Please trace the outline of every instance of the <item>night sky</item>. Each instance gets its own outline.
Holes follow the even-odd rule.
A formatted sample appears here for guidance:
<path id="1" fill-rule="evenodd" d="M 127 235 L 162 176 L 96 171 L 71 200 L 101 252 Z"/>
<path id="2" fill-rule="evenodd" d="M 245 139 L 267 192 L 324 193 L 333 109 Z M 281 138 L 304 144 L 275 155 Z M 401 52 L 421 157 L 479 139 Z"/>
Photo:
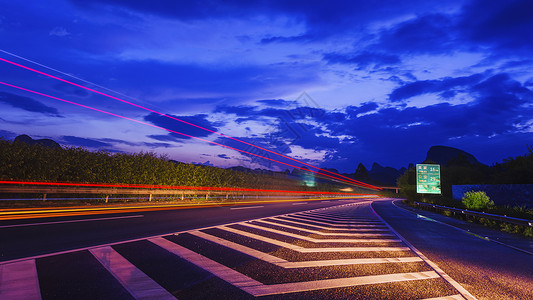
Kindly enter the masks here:
<path id="1" fill-rule="evenodd" d="M 117 114 L 146 123 L 140 124 L 0 84 L 0 135 L 9 140 L 22 133 L 37 139 L 50 138 L 64 145 L 119 152 L 151 151 L 179 161 L 199 163 L 223 167 L 238 166 L 283 170 L 288 167 L 147 125 L 154 125 L 255 153 L 256 149 L 159 115 L 156 111 L 232 136 L 323 167 L 335 168 L 342 172 L 354 172 L 360 161 L 369 169 L 373 162 L 398 168 L 423 161 L 430 145 L 442 145 L 456 147 L 471 153 L 483 163 L 490 165 L 511 156 L 524 155 L 533 138 L 533 1 L 415 1 L 157 1 L 135 0 L 36 0 L 24 1 L 0 0 L 0 57 L 94 89 L 152 110 L 144 110 L 0 61 L 0 81 Z"/>

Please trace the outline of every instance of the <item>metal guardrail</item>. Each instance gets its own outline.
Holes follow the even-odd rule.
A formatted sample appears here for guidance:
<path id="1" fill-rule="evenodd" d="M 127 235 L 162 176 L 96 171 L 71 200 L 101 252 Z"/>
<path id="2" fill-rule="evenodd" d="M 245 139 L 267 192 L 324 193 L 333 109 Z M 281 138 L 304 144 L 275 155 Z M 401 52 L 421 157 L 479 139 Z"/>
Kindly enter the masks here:
<path id="1" fill-rule="evenodd" d="M 435 209 L 444 210 L 460 213 L 466 215 L 475 216 L 493 220 L 496 220 L 509 223 L 525 226 L 533 227 L 533 220 L 523 219 L 492 214 L 481 212 L 472 211 L 464 209 L 461 209 L 443 206 L 432 204 L 417 202 L 413 202 L 419 206 L 430 207 Z"/>
<path id="2" fill-rule="evenodd" d="M 0 195 L 5 194 L 38 194 L 42 195 L 42 200 L 47 200 L 47 195 L 54 194 L 63 194 L 78 195 L 82 194 L 91 195 L 102 195 L 107 203 L 110 195 L 143 195 L 147 196 L 148 201 L 152 201 L 152 196 L 160 195 L 164 195 L 175 198 L 188 198 L 192 195 L 199 195 L 204 196 L 206 200 L 215 196 L 230 199 L 243 199 L 251 197 L 284 197 L 305 199 L 313 197 L 327 198 L 343 196 L 343 193 L 331 193 L 325 192 L 323 193 L 311 191 L 298 191 L 289 197 L 285 191 L 267 190 L 240 189 L 218 190 L 206 190 L 199 186 L 197 190 L 193 187 L 188 187 L 172 189 L 173 188 L 116 187 L 112 185 L 108 187 L 88 186 L 54 186 L 54 182 L 48 186 L 40 184 L 35 186 L 30 183 L 22 185 L 4 185 L 0 184 Z M 352 196 L 356 194 L 346 194 L 346 196 Z M 17 199 L 7 199 L 11 201 Z"/>

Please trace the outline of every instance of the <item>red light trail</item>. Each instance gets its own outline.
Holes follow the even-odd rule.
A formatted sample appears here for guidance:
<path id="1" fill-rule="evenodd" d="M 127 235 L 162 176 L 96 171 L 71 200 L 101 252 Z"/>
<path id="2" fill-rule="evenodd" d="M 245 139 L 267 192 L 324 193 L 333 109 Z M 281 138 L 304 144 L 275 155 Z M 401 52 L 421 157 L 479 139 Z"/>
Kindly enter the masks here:
<path id="1" fill-rule="evenodd" d="M 276 152 L 238 139 L 203 127 L 157 111 L 145 107 L 93 89 L 69 81 L 35 69 L 1 58 L 0 60 L 15 66 L 58 80 L 95 93 L 142 109 L 183 123 L 221 136 L 259 149 L 285 158 L 327 173 L 333 174 L 340 180 L 345 182 L 349 181 L 357 185 L 378 189 L 380 188 L 353 179 L 331 171 L 323 169 Z M 297 167 L 299 169 L 309 171 L 313 171 Z M 332 177 L 322 173 L 316 173 L 324 175 Z M 249 153 L 244 151 L 240 151 L 244 153 Z M 141 122 L 145 124 L 147 123 Z"/>
<path id="2" fill-rule="evenodd" d="M 21 90 L 35 94 L 53 99 L 78 106 L 99 112 L 124 119 L 163 130 L 182 135 L 187 137 L 192 138 L 216 145 L 226 148 L 244 153 L 275 162 L 292 167 L 328 177 L 348 183 L 355 184 L 349 181 L 334 177 L 330 175 L 311 170 L 296 166 L 259 155 L 225 145 L 179 132 L 159 126 L 141 121 L 130 118 L 117 114 L 92 107 L 49 95 L 28 89 L 7 83 L 1 81 L 0 84 Z M 372 189 L 380 190 L 380 188 L 364 183 L 354 183 L 360 186 Z"/>
<path id="3" fill-rule="evenodd" d="M 344 193 L 320 191 L 301 191 L 279 190 L 244 188 L 216 187 L 180 186 L 154 185 L 133 184 L 129 184 L 85 183 L 55 182 L 41 182 L 19 181 L 0 181 L 0 184 L 12 184 L 35 185 L 58 186 L 90 187 L 99 187 L 122 188 L 133 188 L 156 189 L 186 190 L 218 191 L 235 192 L 256 192 L 279 193 L 309 194 L 347 195 L 354 196 L 368 195 L 369 194 L 353 193 Z"/>

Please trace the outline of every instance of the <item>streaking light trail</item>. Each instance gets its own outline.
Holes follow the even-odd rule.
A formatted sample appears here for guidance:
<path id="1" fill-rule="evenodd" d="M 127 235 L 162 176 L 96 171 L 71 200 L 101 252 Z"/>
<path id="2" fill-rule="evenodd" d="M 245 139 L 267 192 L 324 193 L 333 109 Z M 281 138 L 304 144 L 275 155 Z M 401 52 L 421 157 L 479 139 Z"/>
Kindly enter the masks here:
<path id="1" fill-rule="evenodd" d="M 256 148 L 285 158 L 302 164 L 320 171 L 332 174 L 336 177 L 345 182 L 347 180 L 357 185 L 365 186 L 380 189 L 380 188 L 364 183 L 331 171 L 323 169 L 293 158 L 282 154 L 244 141 L 200 126 L 180 119 L 154 110 L 142 106 L 119 98 L 84 86 L 52 75 L 2 58 L 0 60 L 10 64 L 60 81 L 98 94 L 139 108 L 159 115 L 209 132 Z M 47 67 L 24 58 L 20 58 L 25 60 L 58 72 L 62 74 L 67 74 L 48 67 Z M 19 57 L 6 51 L 1 51 L 15 57 Z M 304 168 L 297 168 L 306 171 L 312 171 Z M 326 175 L 322 173 L 316 173 L 320 174 Z M 73 78 L 80 79 L 75 77 Z"/>
<path id="2" fill-rule="evenodd" d="M 351 184 L 353 184 L 372 189 L 376 190 L 380 190 L 381 188 L 373 186 L 369 184 L 358 182 L 356 183 L 339 178 L 334 177 L 330 175 L 315 171 L 293 165 L 276 160 L 232 147 L 215 142 L 193 136 L 152 124 L 130 118 L 117 114 L 110 112 L 85 105 L 46 94 L 3 82 L 0 82 L 0 84 L 21 90 L 35 94 L 53 99 L 78 106 L 113 116 L 149 126 L 185 136 L 216 145 L 226 148 L 244 153 L 275 162 L 288 166 L 307 171 Z"/>
<path id="3" fill-rule="evenodd" d="M 131 188 L 154 189 L 184 190 L 218 191 L 229 192 L 255 192 L 278 193 L 303 194 L 316 194 L 341 195 L 360 196 L 369 194 L 337 192 L 317 191 L 301 191 L 279 190 L 244 188 L 218 187 L 188 186 L 178 186 L 156 185 L 130 184 L 84 183 L 56 182 L 41 182 L 19 181 L 0 181 L 0 184 L 21 184 L 25 185 L 58 186 L 87 187 L 98 187 L 121 188 Z"/>

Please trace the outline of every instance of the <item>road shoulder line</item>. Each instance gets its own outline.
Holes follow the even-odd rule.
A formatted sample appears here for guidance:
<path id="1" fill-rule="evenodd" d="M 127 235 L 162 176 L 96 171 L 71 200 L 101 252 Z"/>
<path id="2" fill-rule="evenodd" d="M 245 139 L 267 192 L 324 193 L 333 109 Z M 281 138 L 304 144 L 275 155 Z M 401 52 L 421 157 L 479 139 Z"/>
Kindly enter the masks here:
<path id="1" fill-rule="evenodd" d="M 375 211 L 371 202 L 370 207 L 376 216 L 385 224 L 389 227 L 391 231 L 397 235 L 405 244 L 408 247 L 414 252 L 432 268 L 446 281 L 450 283 L 453 287 L 457 289 L 462 296 L 466 299 L 471 300 L 478 300 L 474 296 L 463 287 L 459 283 L 453 279 L 448 275 L 433 262 L 430 260 L 410 243 L 394 229 Z"/>

